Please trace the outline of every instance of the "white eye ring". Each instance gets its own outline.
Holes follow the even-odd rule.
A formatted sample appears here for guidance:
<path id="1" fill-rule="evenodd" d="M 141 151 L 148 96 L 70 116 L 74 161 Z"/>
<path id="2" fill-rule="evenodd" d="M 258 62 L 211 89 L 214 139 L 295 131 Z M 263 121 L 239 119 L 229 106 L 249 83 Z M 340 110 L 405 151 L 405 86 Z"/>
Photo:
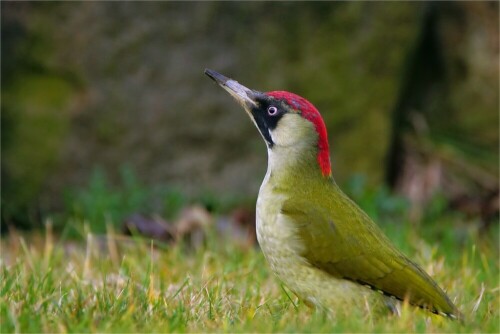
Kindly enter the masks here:
<path id="1" fill-rule="evenodd" d="M 273 106 L 271 106 L 267 108 L 268 115 L 273 116 L 275 116 L 278 112 L 278 111 L 277 107 Z"/>

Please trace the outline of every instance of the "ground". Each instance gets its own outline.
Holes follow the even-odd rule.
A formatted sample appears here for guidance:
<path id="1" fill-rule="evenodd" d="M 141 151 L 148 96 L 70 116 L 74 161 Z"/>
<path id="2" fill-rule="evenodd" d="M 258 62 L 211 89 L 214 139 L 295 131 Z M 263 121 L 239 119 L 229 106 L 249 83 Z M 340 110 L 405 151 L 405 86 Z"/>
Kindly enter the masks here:
<path id="1" fill-rule="evenodd" d="M 486 236 L 480 236 L 470 229 L 460 233 L 444 225 L 430 232 L 422 227 L 407 225 L 383 226 L 389 237 L 413 259 L 424 267 L 449 294 L 467 318 L 464 323 L 438 317 L 410 307 L 404 307 L 401 317 L 386 315 L 381 316 L 353 308 L 352 316 L 345 318 L 334 318 L 312 310 L 302 303 L 272 275 L 258 247 L 242 246 L 228 239 L 222 240 L 210 232 L 204 245 L 194 249 L 182 244 L 168 245 L 135 237 L 125 238 L 110 231 L 103 235 L 94 235 L 82 229 L 83 239 L 71 239 L 63 234 L 52 233 L 50 228 L 45 231 L 26 234 L 15 232 L 3 237 L 1 245 L 0 280 L 0 298 L 1 332 L 203 332 L 207 331 L 246 332 L 499 332 L 498 228 L 494 227 Z"/>

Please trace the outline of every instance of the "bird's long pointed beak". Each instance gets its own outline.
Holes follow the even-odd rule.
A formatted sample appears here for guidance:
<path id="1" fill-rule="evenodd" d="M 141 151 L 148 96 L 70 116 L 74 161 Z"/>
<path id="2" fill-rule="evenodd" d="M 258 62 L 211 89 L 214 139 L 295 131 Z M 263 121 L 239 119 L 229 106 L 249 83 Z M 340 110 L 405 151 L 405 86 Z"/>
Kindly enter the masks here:
<path id="1" fill-rule="evenodd" d="M 223 88 L 241 104 L 245 109 L 257 106 L 255 99 L 255 97 L 259 92 L 254 91 L 240 84 L 236 81 L 226 77 L 223 75 L 215 71 L 209 69 L 205 69 L 205 74 L 212 79 Z"/>

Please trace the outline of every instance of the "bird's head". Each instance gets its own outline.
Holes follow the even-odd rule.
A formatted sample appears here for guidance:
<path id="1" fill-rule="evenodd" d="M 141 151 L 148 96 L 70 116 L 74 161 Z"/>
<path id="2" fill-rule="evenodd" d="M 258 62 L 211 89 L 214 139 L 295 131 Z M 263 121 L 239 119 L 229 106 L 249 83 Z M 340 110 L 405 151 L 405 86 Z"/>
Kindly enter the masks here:
<path id="1" fill-rule="evenodd" d="M 235 98 L 248 114 L 258 129 L 265 141 L 269 150 L 281 149 L 285 151 L 311 151 L 315 153 L 318 166 L 325 177 L 331 175 L 331 168 L 326 127 L 318 110 L 307 100 L 295 94 L 284 91 L 261 92 L 247 88 L 236 81 L 226 77 L 212 70 L 206 69 L 205 73 Z"/>

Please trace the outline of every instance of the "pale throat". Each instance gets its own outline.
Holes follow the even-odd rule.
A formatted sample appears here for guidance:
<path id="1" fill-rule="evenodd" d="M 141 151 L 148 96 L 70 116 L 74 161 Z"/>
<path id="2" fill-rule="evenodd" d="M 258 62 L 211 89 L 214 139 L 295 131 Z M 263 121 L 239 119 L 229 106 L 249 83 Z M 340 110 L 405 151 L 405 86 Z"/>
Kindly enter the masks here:
<path id="1" fill-rule="evenodd" d="M 271 175 L 278 180 L 283 178 L 287 179 L 291 177 L 298 180 L 302 180 L 314 175 L 317 173 L 321 175 L 321 170 L 318 163 L 316 150 L 311 150 L 311 146 L 301 145 L 296 145 L 292 146 L 275 146 L 271 148 L 268 148 L 268 167 L 265 182 Z"/>

